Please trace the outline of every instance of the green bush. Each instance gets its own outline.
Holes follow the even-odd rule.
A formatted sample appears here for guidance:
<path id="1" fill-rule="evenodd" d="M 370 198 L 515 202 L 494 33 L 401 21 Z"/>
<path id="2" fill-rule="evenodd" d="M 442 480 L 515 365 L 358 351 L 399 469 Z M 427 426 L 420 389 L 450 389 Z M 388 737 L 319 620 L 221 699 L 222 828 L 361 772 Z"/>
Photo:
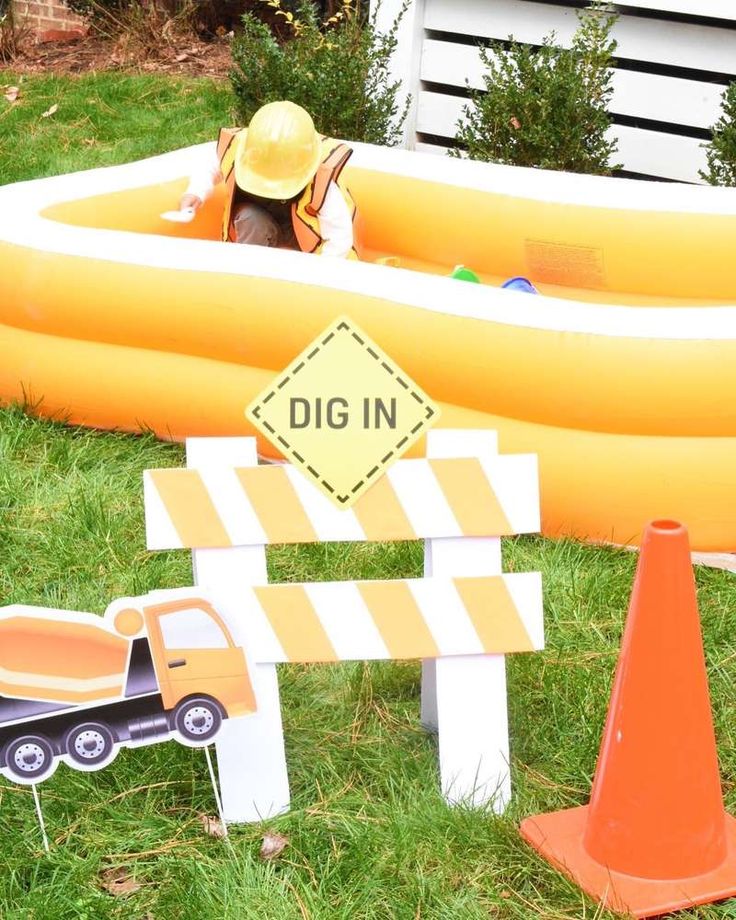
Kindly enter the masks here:
<path id="1" fill-rule="evenodd" d="M 180 36 L 192 34 L 194 21 L 198 10 L 198 0 L 66 0 L 67 6 L 75 13 L 85 18 L 92 31 L 107 38 L 122 40 L 122 47 L 139 55 L 154 55 L 161 48 L 175 44 Z"/>
<path id="2" fill-rule="evenodd" d="M 147 54 L 155 54 L 158 49 L 184 44 L 190 37 L 209 38 L 226 34 L 238 20 L 242 12 L 243 0 L 66 0 L 67 5 L 75 12 L 85 18 L 93 31 L 106 37 L 120 39 L 131 49 Z"/>
<path id="3" fill-rule="evenodd" d="M 713 129 L 713 139 L 707 147 L 707 156 L 708 170 L 700 172 L 700 176 L 711 185 L 728 186 L 736 186 L 736 83 L 731 83 L 724 92 L 722 99 L 722 114 Z"/>
<path id="4" fill-rule="evenodd" d="M 616 17 L 600 7 L 595 6 L 578 13 L 579 25 L 569 50 L 554 47 L 555 33 L 546 36 L 541 47 L 535 48 L 513 42 L 508 48 L 499 42 L 480 50 L 486 71 L 483 77 L 485 90 L 471 92 L 471 104 L 463 109 L 463 117 L 458 124 L 457 140 L 465 146 L 467 153 L 453 151 L 454 155 L 508 164 L 577 172 L 608 174 L 619 166 L 610 164 L 618 144 L 605 136 L 611 122 L 607 110 L 612 91 L 611 63 L 616 44 L 610 35 Z"/>
<path id="5" fill-rule="evenodd" d="M 231 80 L 237 101 L 237 113 L 242 124 L 247 124 L 256 110 L 266 103 L 283 99 L 291 100 L 310 112 L 318 130 L 328 136 L 387 145 L 400 144 L 407 107 L 400 111 L 396 97 L 401 84 L 390 80 L 389 63 L 396 46 L 396 32 L 407 3 L 390 30 L 383 34 L 376 29 L 374 17 L 366 19 L 352 0 L 344 0 L 339 10 L 325 22 L 321 22 L 313 4 L 305 0 L 295 2 L 294 11 L 281 8 L 280 0 L 262 0 L 263 6 L 281 18 L 287 33 L 280 41 L 270 26 L 252 12 L 244 14 L 242 32 L 233 39 Z"/>
<path id="6" fill-rule="evenodd" d="M 20 50 L 23 28 L 16 20 L 11 0 L 0 0 L 0 63 L 4 64 L 12 62 L 18 54 Z"/>

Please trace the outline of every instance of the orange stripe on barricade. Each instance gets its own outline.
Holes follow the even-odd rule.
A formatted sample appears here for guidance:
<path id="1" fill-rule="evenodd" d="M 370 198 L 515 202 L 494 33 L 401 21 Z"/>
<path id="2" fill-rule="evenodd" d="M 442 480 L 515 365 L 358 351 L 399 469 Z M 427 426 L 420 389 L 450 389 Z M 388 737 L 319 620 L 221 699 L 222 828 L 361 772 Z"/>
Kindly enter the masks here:
<path id="1" fill-rule="evenodd" d="M 513 652 L 534 651 L 534 646 L 524 626 L 519 612 L 502 577 L 498 576 L 485 578 L 457 577 L 452 579 L 480 639 L 486 653 L 496 653 L 503 654 Z"/>
<path id="2" fill-rule="evenodd" d="M 159 469 L 149 471 L 151 480 L 167 511 L 174 527 L 184 547 L 217 548 L 232 546 L 232 541 L 224 526 L 198 471 L 186 469 Z"/>
<path id="3" fill-rule="evenodd" d="M 367 541 L 412 540 L 418 537 L 407 516 L 387 476 L 381 476 L 353 506 L 353 510 L 364 532 Z"/>
<path id="4" fill-rule="evenodd" d="M 319 538 L 311 523 L 297 494 L 287 476 L 286 469 L 282 466 L 259 466 L 248 468 L 244 467 L 234 470 L 270 542 L 277 543 L 306 543 L 319 542 Z"/>
<path id="5" fill-rule="evenodd" d="M 459 458 L 457 459 L 430 459 L 429 463 L 444 493 L 463 534 L 510 535 L 515 533 L 479 461 L 474 458 Z"/>
<path id="6" fill-rule="evenodd" d="M 334 662 L 340 660 L 311 603 L 303 585 L 270 585 L 253 589 L 289 661 L 309 663 L 316 662 Z"/>
<path id="7" fill-rule="evenodd" d="M 234 471 L 246 505 L 250 507 L 260 526 L 256 526 L 247 507 L 241 509 L 246 518 L 237 532 L 243 546 L 253 543 L 314 543 L 323 540 L 405 540 L 462 536 L 475 537 L 501 536 L 518 532 L 510 522 L 489 477 L 504 477 L 504 470 L 485 469 L 476 458 L 399 460 L 399 464 L 407 464 L 401 477 L 381 476 L 352 508 L 360 528 L 345 528 L 333 508 L 322 509 L 319 502 L 312 502 L 308 490 L 315 487 L 305 479 L 305 493 L 294 487 L 294 477 L 304 475 L 292 467 L 280 466 L 237 467 Z M 227 491 L 209 496 L 206 485 L 196 470 L 148 470 L 153 490 L 157 490 L 183 545 L 191 548 L 233 545 L 224 522 L 237 519 L 239 494 L 228 497 Z M 167 529 L 150 539 L 159 548 L 167 548 L 155 542 L 170 537 Z M 234 502 L 236 507 L 225 505 L 228 501 Z"/>
<path id="8" fill-rule="evenodd" d="M 407 583 L 403 581 L 391 581 L 385 582 L 367 581 L 356 583 L 362 597 L 379 631 L 390 654 L 393 659 L 432 658 L 439 656 L 439 649 Z"/>

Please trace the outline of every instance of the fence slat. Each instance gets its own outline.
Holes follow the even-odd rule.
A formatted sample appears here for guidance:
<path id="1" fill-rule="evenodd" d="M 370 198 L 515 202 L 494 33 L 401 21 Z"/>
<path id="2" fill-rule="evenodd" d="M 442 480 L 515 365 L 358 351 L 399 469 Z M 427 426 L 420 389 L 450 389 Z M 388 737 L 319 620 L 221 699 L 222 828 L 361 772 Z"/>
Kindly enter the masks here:
<path id="1" fill-rule="evenodd" d="M 668 133 L 615 125 L 609 131 L 618 141 L 618 151 L 614 157 L 626 171 L 690 182 L 699 182 L 698 170 L 706 167 L 706 156 L 702 140 Z M 462 98 L 436 93 L 422 92 L 419 99 L 417 117 L 417 127 L 419 132 L 453 138 L 465 102 Z M 422 145 L 421 149 L 427 151 L 431 149 L 431 145 Z M 438 147 L 438 152 L 444 152 L 446 148 Z"/>
<path id="2" fill-rule="evenodd" d="M 579 23 L 575 9 L 526 0 L 466 0 L 450 3 L 445 0 L 427 0 L 425 29 L 505 40 L 512 34 L 517 41 L 537 44 L 553 30 L 556 34 L 556 43 L 567 48 Z M 736 31 L 709 26 L 622 15 L 616 23 L 612 33 L 618 42 L 616 53 L 619 58 L 736 75 Z"/>
<path id="3" fill-rule="evenodd" d="M 730 0 L 626 0 L 625 4 L 616 4 L 619 6 L 647 11 L 647 10 L 669 12 L 680 14 L 736 21 L 736 8 Z"/>
<path id="4" fill-rule="evenodd" d="M 644 118 L 679 125 L 707 129 L 713 126 L 721 114 L 721 97 L 724 89 L 722 85 L 661 75 L 619 69 L 613 71 L 613 92 L 609 110 L 615 115 Z M 421 63 L 421 80 L 456 87 L 466 87 L 466 79 L 473 88 L 483 88 L 484 67 L 477 49 L 458 43 L 428 39 L 424 42 Z"/>
<path id="5" fill-rule="evenodd" d="M 700 182 L 698 171 L 708 166 L 702 140 L 624 126 L 615 126 L 612 130 L 618 141 L 617 159 L 624 164 L 624 169 L 632 172 L 689 182 Z"/>

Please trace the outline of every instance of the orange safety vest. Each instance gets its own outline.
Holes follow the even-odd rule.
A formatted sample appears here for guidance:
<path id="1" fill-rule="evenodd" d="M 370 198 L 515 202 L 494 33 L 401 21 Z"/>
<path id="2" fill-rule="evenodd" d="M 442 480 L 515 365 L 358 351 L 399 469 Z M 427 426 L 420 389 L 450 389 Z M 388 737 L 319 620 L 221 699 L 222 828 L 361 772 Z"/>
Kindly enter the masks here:
<path id="1" fill-rule="evenodd" d="M 351 218 L 355 221 L 356 207 L 351 195 L 341 176 L 344 167 L 353 152 L 348 145 L 323 137 L 321 144 L 321 161 L 316 174 L 297 201 L 292 204 L 292 224 L 299 247 L 303 252 L 320 253 L 325 242 L 320 233 L 319 214 L 324 202 L 331 182 L 335 182 L 350 210 Z M 222 234 L 223 241 L 235 241 L 234 229 L 231 217 L 236 190 L 235 173 L 235 139 L 243 129 L 222 128 L 219 135 L 217 149 L 221 172 L 226 186 L 226 201 L 223 215 Z M 358 259 L 357 253 L 354 245 L 347 258 Z"/>

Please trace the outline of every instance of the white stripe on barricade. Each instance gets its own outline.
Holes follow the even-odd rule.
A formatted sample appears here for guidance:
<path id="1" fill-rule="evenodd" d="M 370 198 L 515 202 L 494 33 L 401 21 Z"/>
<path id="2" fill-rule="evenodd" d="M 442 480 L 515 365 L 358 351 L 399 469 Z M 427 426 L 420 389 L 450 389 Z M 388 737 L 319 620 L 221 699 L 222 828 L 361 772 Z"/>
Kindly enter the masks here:
<path id="1" fill-rule="evenodd" d="M 289 464 L 284 467 L 290 482 L 303 508 L 319 539 L 327 541 L 366 541 L 366 535 L 352 509 L 339 509 L 297 468 Z"/>
<path id="2" fill-rule="evenodd" d="M 416 533 L 441 532 L 449 537 L 462 536 L 462 531 L 452 510 L 431 468 L 426 464 L 419 465 L 397 462 L 390 467 L 385 474 L 401 499 L 404 511 Z"/>
<path id="3" fill-rule="evenodd" d="M 410 582 L 410 588 L 423 612 L 440 651 L 444 655 L 483 653 L 482 644 L 453 583 L 448 579 L 424 579 Z"/>
<path id="4" fill-rule="evenodd" d="M 218 512 L 223 525 L 229 535 L 233 546 L 241 546 L 255 544 L 267 545 L 269 540 L 258 518 L 244 493 L 234 468 L 220 468 L 203 469 L 200 474 L 203 482 Z"/>
<path id="5" fill-rule="evenodd" d="M 332 583 L 312 583 L 305 586 L 306 592 L 339 658 L 346 660 L 367 659 L 387 659 L 392 657 L 381 635 L 355 582 L 334 582 Z"/>

